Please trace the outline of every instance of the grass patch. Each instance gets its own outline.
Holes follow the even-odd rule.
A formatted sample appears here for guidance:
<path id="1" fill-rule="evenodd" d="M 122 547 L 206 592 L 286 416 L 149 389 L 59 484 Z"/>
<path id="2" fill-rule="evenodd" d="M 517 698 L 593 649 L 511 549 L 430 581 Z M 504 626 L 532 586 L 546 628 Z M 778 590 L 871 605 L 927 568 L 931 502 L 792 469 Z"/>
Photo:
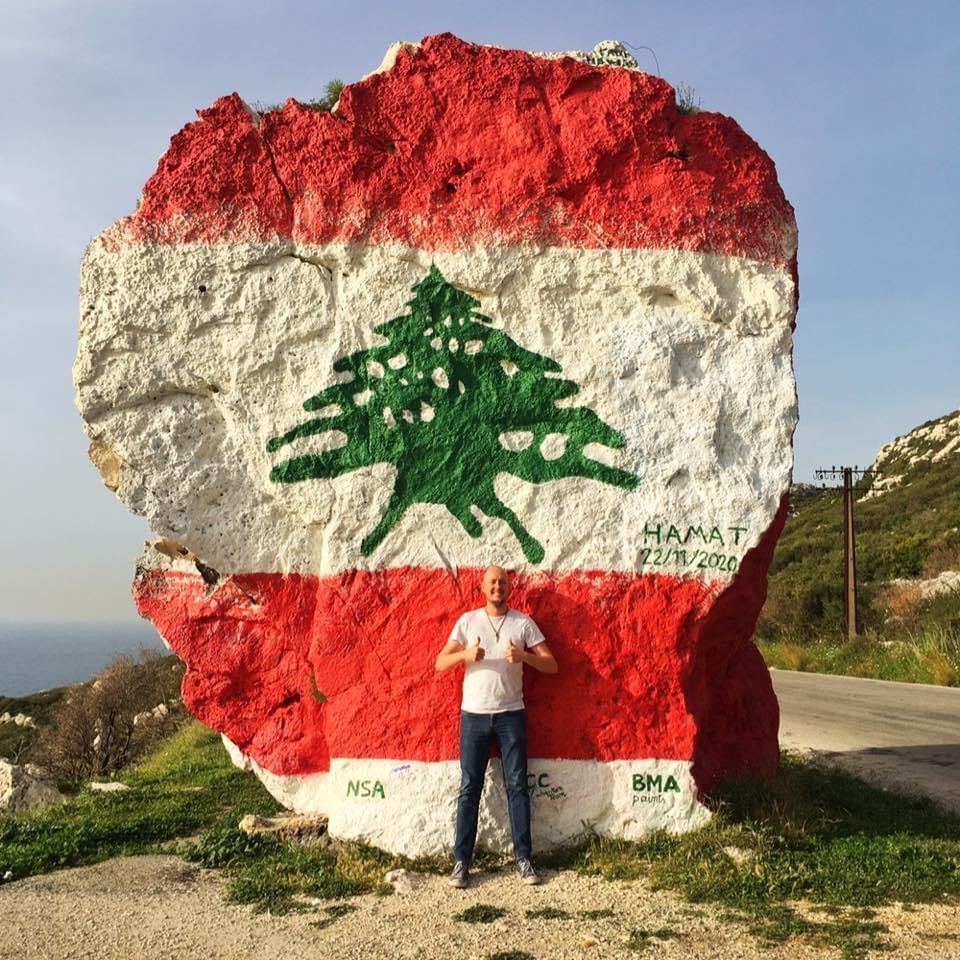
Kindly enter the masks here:
<path id="1" fill-rule="evenodd" d="M 272 850 L 227 868 L 231 875 L 226 894 L 227 902 L 251 905 L 255 914 L 267 912 L 276 915 L 312 911 L 314 907 L 301 901 L 301 896 L 338 900 L 373 891 L 379 885 L 379 878 L 370 878 L 366 881 L 345 876 L 339 867 L 337 854 L 328 849 L 315 846 L 301 847 L 275 842 Z"/>
<path id="2" fill-rule="evenodd" d="M 526 915 L 527 919 L 562 920 L 570 919 L 571 915 L 565 910 L 550 906 L 526 911 Z"/>
<path id="3" fill-rule="evenodd" d="M 341 918 L 356 910 L 356 907 L 351 904 L 335 904 L 325 908 L 323 917 L 315 921 L 311 922 L 311 926 L 321 929 L 331 925 Z"/>
<path id="4" fill-rule="evenodd" d="M 13 880 L 59 868 L 95 863 L 113 856 L 157 852 L 170 842 L 225 821 L 237 822 L 244 813 L 274 814 L 279 807 L 253 775 L 233 767 L 218 735 L 195 722 L 176 733 L 155 755 L 124 771 L 120 779 L 133 789 L 114 793 L 95 793 L 84 789 L 62 805 L 35 812 L 0 817 L 0 876 L 10 870 Z"/>
<path id="5" fill-rule="evenodd" d="M 250 838 L 231 825 L 215 827 L 197 841 L 181 850 L 187 859 L 224 869 L 229 878 L 226 894 L 228 902 L 250 905 L 255 913 L 283 914 L 312 911 L 314 906 L 304 901 L 308 898 L 339 900 L 367 893 L 390 896 L 394 890 L 382 880 L 386 872 L 399 866 L 426 868 L 440 872 L 440 864 L 430 861 L 413 862 L 358 843 L 330 847 L 284 843 L 271 837 Z"/>
<path id="6" fill-rule="evenodd" d="M 507 951 L 502 951 L 488 955 L 488 960 L 535 960 L 534 956 L 527 952 L 518 950 L 511 950 Z"/>
<path id="7" fill-rule="evenodd" d="M 578 913 L 578 918 L 590 920 L 609 918 L 615 917 L 615 912 L 609 908 L 602 908 L 598 909 L 582 910 Z"/>
<path id="8" fill-rule="evenodd" d="M 780 945 L 792 939 L 801 937 L 818 944 L 837 948 L 844 960 L 860 960 L 867 952 L 888 950 L 883 938 L 886 928 L 883 924 L 867 922 L 854 914 L 847 915 L 839 914 L 830 922 L 811 921 L 785 905 L 781 905 L 770 909 L 760 917 L 747 918 L 749 931 L 765 946 L 772 947 Z"/>
<path id="9" fill-rule="evenodd" d="M 631 931 L 628 939 L 626 945 L 629 950 L 639 952 L 646 950 L 656 941 L 662 941 L 675 938 L 679 936 L 677 933 L 669 928 L 661 928 L 654 931 L 650 931 L 643 929 L 635 929 Z"/>
<path id="10" fill-rule="evenodd" d="M 454 919 L 461 922 L 472 923 L 491 923 L 507 914 L 505 909 L 491 905 L 485 904 L 476 904 L 459 913 L 454 915 Z"/>

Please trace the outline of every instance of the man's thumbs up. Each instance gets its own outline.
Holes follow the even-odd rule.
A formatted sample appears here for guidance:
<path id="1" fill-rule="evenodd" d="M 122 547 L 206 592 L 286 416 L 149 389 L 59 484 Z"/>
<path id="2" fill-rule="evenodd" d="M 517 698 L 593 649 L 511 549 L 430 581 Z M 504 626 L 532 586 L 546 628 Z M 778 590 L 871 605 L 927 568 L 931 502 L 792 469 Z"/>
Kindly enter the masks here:
<path id="1" fill-rule="evenodd" d="M 485 652 L 480 642 L 480 638 L 477 636 L 475 643 L 468 646 L 465 652 L 465 658 L 466 662 L 477 662 L 484 659 Z"/>
<path id="2" fill-rule="evenodd" d="M 515 646 L 511 640 L 506 652 L 506 658 L 509 663 L 521 663 L 525 662 L 525 653 L 522 647 Z"/>

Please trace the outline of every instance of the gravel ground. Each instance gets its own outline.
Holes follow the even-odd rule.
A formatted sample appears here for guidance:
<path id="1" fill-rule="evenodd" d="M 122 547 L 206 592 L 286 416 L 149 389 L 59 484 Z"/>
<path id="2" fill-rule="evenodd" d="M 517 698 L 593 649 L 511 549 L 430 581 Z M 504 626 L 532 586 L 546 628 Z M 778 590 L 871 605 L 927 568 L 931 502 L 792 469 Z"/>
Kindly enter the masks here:
<path id="1" fill-rule="evenodd" d="M 640 953 L 659 958 L 766 958 L 770 960 L 839 956 L 838 952 L 796 942 L 766 950 L 738 925 L 722 922 L 716 909 L 685 904 L 672 893 L 650 891 L 643 882 L 610 882 L 569 872 L 546 873 L 542 887 L 523 887 L 511 873 L 479 874 L 468 891 L 450 890 L 442 877 L 413 875 L 413 894 L 357 897 L 350 902 L 357 908 L 324 928 L 313 926 L 329 904 L 319 904 L 316 913 L 283 916 L 255 915 L 247 908 L 223 903 L 223 877 L 170 856 L 140 856 L 115 859 L 90 867 L 65 870 L 0 886 L 0 959 L 7 960 L 131 960 L 147 951 L 166 960 L 200 960 L 302 960 L 306 957 L 342 960 L 413 958 L 420 960 L 485 960 L 500 951 L 524 951 L 538 960 L 638 957 L 629 942 L 632 930 L 671 930 L 674 938 L 652 941 Z M 960 907 L 953 905 L 904 910 L 894 907 L 879 910 L 877 918 L 891 928 L 887 957 L 960 958 Z M 453 920 L 454 913 L 479 903 L 503 907 L 509 914 L 490 924 L 471 924 Z M 615 915 L 599 919 L 526 919 L 526 910 L 554 907 L 571 913 L 609 908 Z"/>

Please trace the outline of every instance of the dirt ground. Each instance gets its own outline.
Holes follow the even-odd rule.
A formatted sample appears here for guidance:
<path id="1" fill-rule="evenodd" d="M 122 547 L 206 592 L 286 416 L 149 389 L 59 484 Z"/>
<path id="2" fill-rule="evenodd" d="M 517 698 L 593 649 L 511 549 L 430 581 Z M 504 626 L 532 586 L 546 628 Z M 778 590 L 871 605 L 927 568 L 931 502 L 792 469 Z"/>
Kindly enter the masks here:
<path id="1" fill-rule="evenodd" d="M 570 872 L 546 873 L 541 887 L 523 887 L 511 873 L 479 874 L 468 891 L 450 890 L 442 877 L 413 875 L 413 893 L 352 898 L 354 910 L 319 928 L 316 923 L 329 918 L 326 901 L 308 913 L 284 916 L 254 915 L 249 908 L 223 903 L 223 877 L 170 856 L 141 856 L 109 860 L 95 866 L 65 870 L 0 886 L 0 960 L 130 960 L 144 954 L 171 960 L 268 960 L 414 958 L 418 960 L 484 960 L 500 952 L 522 951 L 539 960 L 651 956 L 667 958 L 767 958 L 773 960 L 839 956 L 838 951 L 796 941 L 773 949 L 766 949 L 740 925 L 722 921 L 719 909 L 687 905 L 671 892 L 651 892 L 643 882 L 611 882 Z M 960 958 L 960 907 L 941 905 L 909 910 L 891 906 L 878 911 L 877 919 L 890 927 L 889 951 L 876 956 L 904 958 Z M 455 921 L 454 914 L 477 903 L 506 908 L 507 915 L 487 925 Z M 526 911 L 548 907 L 566 911 L 571 919 L 527 919 Z M 583 910 L 613 910 L 613 916 L 589 919 L 574 916 Z M 668 931 L 641 944 L 633 931 Z"/>

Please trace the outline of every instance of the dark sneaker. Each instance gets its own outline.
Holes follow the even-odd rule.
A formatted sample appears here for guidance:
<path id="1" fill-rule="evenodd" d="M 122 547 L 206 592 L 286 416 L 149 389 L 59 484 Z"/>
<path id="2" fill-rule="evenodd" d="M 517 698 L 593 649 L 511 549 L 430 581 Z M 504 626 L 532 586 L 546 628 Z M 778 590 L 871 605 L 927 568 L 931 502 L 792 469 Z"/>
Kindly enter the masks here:
<path id="1" fill-rule="evenodd" d="M 536 885 L 540 883 L 540 879 L 529 860 L 525 859 L 521 859 L 517 861 L 517 872 L 519 877 L 522 882 L 528 885 Z"/>
<path id="2" fill-rule="evenodd" d="M 469 871 L 465 862 L 461 861 L 457 861 L 448 879 L 448 884 L 452 887 L 462 889 L 468 887 L 469 877 Z"/>

